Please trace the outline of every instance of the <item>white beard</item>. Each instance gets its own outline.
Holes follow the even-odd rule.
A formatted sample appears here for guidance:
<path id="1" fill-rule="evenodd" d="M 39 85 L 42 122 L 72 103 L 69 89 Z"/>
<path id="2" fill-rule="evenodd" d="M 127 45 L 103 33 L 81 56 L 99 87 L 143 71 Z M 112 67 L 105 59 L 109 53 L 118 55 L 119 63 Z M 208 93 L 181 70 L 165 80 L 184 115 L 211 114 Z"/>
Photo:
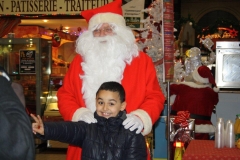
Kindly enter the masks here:
<path id="1" fill-rule="evenodd" d="M 81 54 L 83 58 L 83 62 L 81 64 L 82 68 L 84 72 L 84 75 L 79 75 L 82 80 L 82 91 L 86 106 L 88 108 L 93 112 L 96 110 L 96 105 L 95 101 L 96 93 L 98 89 L 103 82 L 110 81 L 116 81 L 120 83 L 123 78 L 123 73 L 126 66 L 126 63 L 131 64 L 132 58 L 138 56 L 138 49 L 135 43 L 135 38 L 132 43 L 128 42 L 132 39 L 124 39 L 120 36 L 115 35 L 111 36 L 101 37 L 93 37 L 91 31 L 86 31 L 81 35 L 77 41 L 77 46 L 76 51 Z M 106 41 L 108 42 L 101 42 Z"/>

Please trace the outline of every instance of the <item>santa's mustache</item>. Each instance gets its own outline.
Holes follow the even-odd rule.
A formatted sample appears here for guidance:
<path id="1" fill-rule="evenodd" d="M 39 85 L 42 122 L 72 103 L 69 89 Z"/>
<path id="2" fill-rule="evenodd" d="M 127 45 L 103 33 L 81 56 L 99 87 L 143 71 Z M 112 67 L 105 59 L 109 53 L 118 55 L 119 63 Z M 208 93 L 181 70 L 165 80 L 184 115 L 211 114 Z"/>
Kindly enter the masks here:
<path id="1" fill-rule="evenodd" d="M 94 37 L 93 40 L 94 42 L 102 44 L 103 43 L 108 43 L 113 42 L 111 43 L 116 42 L 119 40 L 119 37 L 115 36 L 117 35 L 113 35 L 111 36 L 98 37 Z"/>
<path id="2" fill-rule="evenodd" d="M 101 43 L 107 43 L 109 41 L 109 37 L 95 37 L 95 41 Z"/>

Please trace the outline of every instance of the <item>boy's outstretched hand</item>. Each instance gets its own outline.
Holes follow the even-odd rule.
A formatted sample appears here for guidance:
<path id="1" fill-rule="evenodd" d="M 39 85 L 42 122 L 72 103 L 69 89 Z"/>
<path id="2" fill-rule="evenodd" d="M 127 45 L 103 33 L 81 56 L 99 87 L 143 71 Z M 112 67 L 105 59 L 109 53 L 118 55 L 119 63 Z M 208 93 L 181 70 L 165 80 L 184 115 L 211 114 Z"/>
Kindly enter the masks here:
<path id="1" fill-rule="evenodd" d="M 35 123 L 32 123 L 32 129 L 34 134 L 38 133 L 42 135 L 44 135 L 44 126 L 41 118 L 38 114 L 37 117 L 35 115 L 31 114 L 29 115 L 34 119 Z"/>

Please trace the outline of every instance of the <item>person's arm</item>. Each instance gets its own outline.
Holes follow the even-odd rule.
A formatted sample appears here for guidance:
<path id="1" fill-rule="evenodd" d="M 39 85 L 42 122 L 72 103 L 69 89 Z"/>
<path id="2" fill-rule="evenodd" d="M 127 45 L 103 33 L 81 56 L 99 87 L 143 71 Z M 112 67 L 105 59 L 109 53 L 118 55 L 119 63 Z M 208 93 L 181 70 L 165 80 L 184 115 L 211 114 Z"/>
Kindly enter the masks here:
<path id="1" fill-rule="evenodd" d="M 45 134 L 45 139 L 50 139 L 60 141 L 66 143 L 67 143 L 81 147 L 86 136 L 86 125 L 90 125 L 86 123 L 81 121 L 77 122 L 65 121 L 61 121 L 63 122 L 46 122 L 44 123 L 45 127 L 44 126 Z"/>
<path id="2" fill-rule="evenodd" d="M 35 156 L 35 151 L 34 140 L 33 135 L 31 129 L 31 124 L 30 119 L 27 114 L 22 104 L 13 90 L 11 86 L 11 82 L 4 77 L 0 75 L 0 127 L 0 155 L 1 159 L 15 159 L 34 160 Z"/>
<path id="3" fill-rule="evenodd" d="M 39 114 L 37 117 L 32 114 L 31 115 L 31 116 L 34 120 L 36 122 L 32 123 L 32 127 L 33 133 L 37 135 L 37 137 L 38 137 L 43 140 L 55 140 L 74 145 L 79 146 L 81 147 L 86 134 L 86 123 L 82 122 L 73 122 L 69 121 L 55 122 L 45 122 L 44 124 Z"/>
<path id="4" fill-rule="evenodd" d="M 125 160 L 146 160 L 147 158 L 147 151 L 146 142 L 144 136 L 140 134 L 135 134 L 134 136 L 134 133 L 129 141 L 128 146 L 126 150 L 127 151 L 126 155 Z"/>

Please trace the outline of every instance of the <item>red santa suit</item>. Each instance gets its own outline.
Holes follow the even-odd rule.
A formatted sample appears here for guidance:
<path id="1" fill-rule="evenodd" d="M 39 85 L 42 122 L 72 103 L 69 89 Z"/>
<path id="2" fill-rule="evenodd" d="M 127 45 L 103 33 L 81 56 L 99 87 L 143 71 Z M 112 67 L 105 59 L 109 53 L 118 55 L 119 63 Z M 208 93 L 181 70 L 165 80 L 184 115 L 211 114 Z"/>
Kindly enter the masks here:
<path id="1" fill-rule="evenodd" d="M 126 109 L 127 113 L 131 112 L 141 118 L 143 122 L 144 126 L 143 135 L 150 133 L 152 126 L 157 120 L 159 118 L 160 114 L 163 109 L 165 98 L 160 88 L 156 75 L 156 71 L 151 58 L 143 52 L 140 52 L 138 57 L 135 57 L 132 61 L 130 65 L 126 63 L 126 65 L 121 83 L 126 91 L 126 102 L 127 104 Z M 82 61 L 81 55 L 76 55 L 70 66 L 70 67 L 64 79 L 63 86 L 59 89 L 57 94 L 58 98 L 58 104 L 59 110 L 65 121 L 66 120 L 72 120 L 73 115 L 76 111 L 78 109 L 82 107 L 86 107 L 81 90 L 82 88 L 82 81 L 79 76 L 84 74 L 84 73 L 80 65 Z M 81 156 L 81 151 L 79 147 L 70 146 L 68 149 L 67 160 L 78 160 Z"/>
<path id="2" fill-rule="evenodd" d="M 181 111 L 189 111 L 191 115 L 189 116 L 196 120 L 195 121 L 195 139 L 209 139 L 209 135 L 206 133 L 213 132 L 214 132 L 214 128 L 212 125 L 211 118 L 212 112 L 214 108 L 217 104 L 219 100 L 218 97 L 218 93 L 212 89 L 209 85 L 199 84 L 192 82 L 180 82 L 182 83 L 175 84 L 171 84 L 170 87 L 170 95 L 172 96 L 176 96 L 174 102 L 171 107 L 172 113 L 176 114 L 176 112 Z M 213 79 L 211 75 L 205 76 L 207 77 L 211 77 L 211 81 L 209 80 L 208 82 L 208 78 L 204 79 L 201 77 L 201 73 L 206 73 L 210 72 L 210 70 L 205 68 L 205 66 L 201 66 L 195 70 L 193 74 L 194 74 L 193 79 L 197 74 L 198 78 L 194 78 L 198 80 L 200 81 L 198 82 L 210 83 L 215 84 L 212 79 Z M 200 71 L 202 69 L 205 71 Z M 199 72 L 195 71 L 199 70 Z"/>

